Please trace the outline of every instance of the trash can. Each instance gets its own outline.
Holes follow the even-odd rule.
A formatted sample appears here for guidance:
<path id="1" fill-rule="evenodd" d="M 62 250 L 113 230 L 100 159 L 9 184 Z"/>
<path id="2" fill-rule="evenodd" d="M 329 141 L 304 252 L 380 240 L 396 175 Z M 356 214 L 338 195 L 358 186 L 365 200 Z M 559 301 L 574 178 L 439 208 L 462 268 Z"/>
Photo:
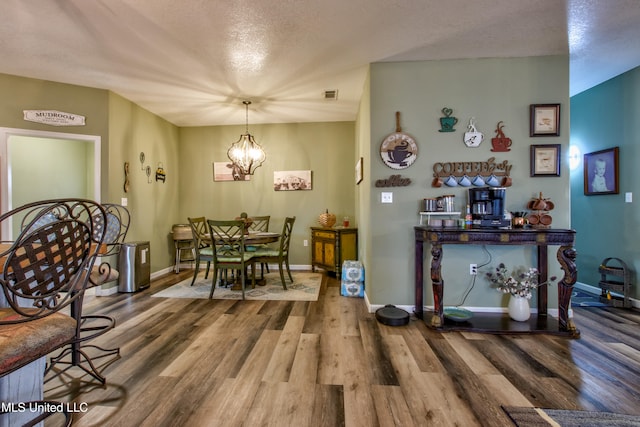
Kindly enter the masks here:
<path id="1" fill-rule="evenodd" d="M 119 282 L 118 291 L 124 293 L 136 292 L 150 286 L 150 251 L 149 242 L 126 242 L 122 244 L 119 256 Z"/>

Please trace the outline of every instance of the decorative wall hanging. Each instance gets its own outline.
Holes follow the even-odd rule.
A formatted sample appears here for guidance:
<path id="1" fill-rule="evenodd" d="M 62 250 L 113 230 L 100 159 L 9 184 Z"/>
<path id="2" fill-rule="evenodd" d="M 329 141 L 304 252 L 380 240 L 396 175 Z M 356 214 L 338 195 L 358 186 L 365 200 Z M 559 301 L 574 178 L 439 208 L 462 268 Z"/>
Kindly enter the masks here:
<path id="1" fill-rule="evenodd" d="M 145 171 L 146 174 L 148 179 L 148 183 L 150 184 L 152 183 L 151 176 L 151 167 L 148 165 L 147 164 Z"/>
<path id="2" fill-rule="evenodd" d="M 491 151 L 496 152 L 505 152 L 510 151 L 510 147 L 512 144 L 512 140 L 506 136 L 502 130 L 504 127 L 502 120 L 497 125 L 495 132 L 496 132 L 496 137 L 492 139 L 492 147 Z"/>
<path id="3" fill-rule="evenodd" d="M 161 162 L 159 162 L 156 171 L 156 175 L 155 177 L 156 181 L 160 181 L 164 183 L 166 178 L 166 176 L 165 172 L 163 168 L 163 163 Z"/>
<path id="4" fill-rule="evenodd" d="M 560 104 L 532 104 L 530 107 L 530 137 L 553 136 L 560 136 Z"/>
<path id="5" fill-rule="evenodd" d="M 399 175 L 392 175 L 386 179 L 380 179 L 375 182 L 375 187 L 401 187 L 408 186 L 412 183 L 410 178 L 404 178 Z"/>
<path id="6" fill-rule="evenodd" d="M 607 149 L 585 154 L 583 166 L 584 170 L 584 194 L 587 195 L 619 194 L 619 146 Z"/>
<path id="7" fill-rule="evenodd" d="M 401 131 L 400 122 L 400 112 L 396 112 L 396 131 L 385 138 L 380 147 L 380 154 L 383 162 L 389 167 L 393 169 L 405 169 L 412 165 L 416 160 L 418 152 L 418 147 L 413 137 Z"/>
<path id="8" fill-rule="evenodd" d="M 444 186 L 454 187 L 459 185 L 464 187 L 475 186 L 503 186 L 508 187 L 512 185 L 512 181 L 510 174 L 512 166 L 505 160 L 497 164 L 493 156 L 486 161 L 443 162 L 434 163 L 432 187 L 438 188 Z"/>
<path id="9" fill-rule="evenodd" d="M 228 161 L 224 162 L 213 162 L 213 175 L 214 181 L 246 181 L 250 180 L 250 175 L 242 173 L 241 169 L 232 163 Z"/>
<path id="10" fill-rule="evenodd" d="M 464 142 L 467 147 L 478 147 L 485 137 L 482 133 L 477 131 L 474 121 L 476 119 L 473 117 L 469 119 L 468 131 L 464 135 Z"/>
<path id="11" fill-rule="evenodd" d="M 129 162 L 125 162 L 124 165 L 124 171 L 125 179 L 123 187 L 125 193 L 127 193 L 128 192 L 130 187 L 129 176 Z"/>
<path id="12" fill-rule="evenodd" d="M 145 153 L 143 152 L 141 152 L 139 156 L 140 161 L 141 165 L 141 170 L 145 171 L 144 161 L 145 163 Z"/>
<path id="13" fill-rule="evenodd" d="M 39 123 L 55 126 L 85 126 L 85 116 L 53 110 L 23 110 L 23 120 Z"/>
<path id="14" fill-rule="evenodd" d="M 530 177 L 560 177 L 560 160 L 561 144 L 549 144 L 547 145 L 531 145 L 530 152 Z"/>
<path id="15" fill-rule="evenodd" d="M 312 175 L 311 170 L 300 170 L 298 171 L 274 171 L 274 190 L 278 191 L 312 190 Z"/>
<path id="16" fill-rule="evenodd" d="M 446 107 L 441 110 L 445 117 L 441 117 L 440 120 L 441 128 L 438 132 L 455 132 L 454 126 L 457 124 L 458 120 L 456 117 L 450 117 L 453 112 L 451 108 Z"/>

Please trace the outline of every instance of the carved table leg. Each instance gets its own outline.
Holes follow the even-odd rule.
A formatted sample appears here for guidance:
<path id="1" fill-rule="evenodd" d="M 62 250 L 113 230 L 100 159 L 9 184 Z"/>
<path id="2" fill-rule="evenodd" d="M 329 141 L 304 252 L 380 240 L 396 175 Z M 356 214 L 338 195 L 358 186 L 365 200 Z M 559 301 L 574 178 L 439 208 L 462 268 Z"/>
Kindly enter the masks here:
<path id="1" fill-rule="evenodd" d="M 423 319 L 423 294 L 424 284 L 423 277 L 424 259 L 423 255 L 424 247 L 424 242 L 416 238 L 415 245 L 415 290 L 414 288 L 415 296 L 415 302 L 414 313 L 418 319 Z"/>
<path id="2" fill-rule="evenodd" d="M 557 258 L 565 275 L 558 283 L 558 298 L 559 320 L 559 326 L 561 330 L 565 330 L 571 332 L 574 337 L 579 337 L 580 333 L 576 328 L 574 322 L 569 317 L 569 313 L 570 303 L 573 287 L 577 279 L 577 270 L 575 262 L 576 252 L 572 246 L 562 246 L 558 249 Z"/>
<path id="3" fill-rule="evenodd" d="M 434 313 L 430 324 L 434 327 L 440 327 L 444 325 L 444 318 L 442 300 L 443 302 L 443 281 L 441 275 L 441 267 L 442 245 L 437 243 L 432 243 L 431 254 L 432 254 L 431 269 L 431 277 L 433 289 L 434 305 Z"/>

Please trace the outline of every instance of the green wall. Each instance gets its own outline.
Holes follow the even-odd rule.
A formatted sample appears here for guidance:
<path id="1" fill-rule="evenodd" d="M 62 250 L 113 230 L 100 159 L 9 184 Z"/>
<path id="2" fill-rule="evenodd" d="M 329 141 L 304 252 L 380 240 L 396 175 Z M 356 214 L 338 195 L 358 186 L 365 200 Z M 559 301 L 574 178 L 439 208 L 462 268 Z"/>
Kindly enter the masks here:
<path id="1" fill-rule="evenodd" d="M 541 192 L 555 203 L 553 226 L 557 228 L 570 228 L 569 177 L 566 153 L 569 141 L 569 63 L 567 55 L 547 57 L 457 60 L 372 64 L 370 86 L 371 153 L 366 162 L 370 173 L 367 183 L 371 196 L 367 208 L 370 225 L 365 231 L 371 241 L 371 254 L 366 260 L 367 296 L 373 305 L 391 304 L 412 306 L 414 302 L 414 227 L 418 221 L 419 200 L 451 193 L 455 195 L 459 207 L 466 204 L 466 190 L 461 187 L 432 188 L 433 163 L 455 161 L 485 161 L 491 157 L 512 164 L 513 186 L 507 190 L 507 209 L 514 211 L 524 210 L 528 201 Z M 488 261 L 488 256 L 480 246 L 459 246 L 445 247 L 443 258 L 443 273 L 445 284 L 444 305 L 459 304 L 466 289 L 471 283 L 468 264 L 475 263 L 480 266 Z M 533 248 L 489 246 L 491 265 L 481 269 L 475 284 L 464 304 L 469 307 L 492 307 L 506 305 L 506 297 L 490 288 L 481 275 L 501 261 L 511 267 L 536 265 Z M 380 159 L 379 148 L 385 136 L 395 131 L 395 111 L 401 112 L 401 129 L 416 138 L 419 148 L 418 158 L 411 167 L 398 171 L 388 168 Z M 529 105 L 543 103 L 561 103 L 561 135 L 557 137 L 529 138 Z M 562 144 L 562 168 L 560 177 L 530 178 L 530 144 Z M 499 121 L 504 121 L 504 133 L 514 141 L 510 152 L 492 152 L 490 142 Z M 485 140 L 478 148 L 466 148 L 462 139 L 470 117 L 475 117 L 477 129 L 485 134 Z M 439 132 L 439 118 L 444 107 L 453 108 L 453 116 L 460 118 L 454 133 Z M 375 188 L 374 181 L 399 173 L 413 182 L 409 187 Z M 380 191 L 393 191 L 393 204 L 380 204 Z M 426 304 L 432 304 L 431 285 L 425 285 Z M 557 305 L 557 292 L 555 286 L 550 293 L 550 306 Z M 559 267 L 552 262 L 551 273 L 559 273 Z"/>
<path id="2" fill-rule="evenodd" d="M 571 98 L 571 144 L 579 148 L 581 154 L 578 166 L 571 174 L 572 210 L 571 222 L 580 235 L 577 244 L 578 281 L 596 287 L 600 278 L 598 267 L 605 258 L 614 257 L 622 259 L 633 271 L 633 281 L 636 285 L 632 289 L 632 297 L 639 298 L 637 273 L 640 269 L 640 211 L 637 206 L 640 195 L 640 170 L 637 165 L 640 154 L 640 123 L 638 119 L 640 112 L 640 68 L 636 68 Z M 598 195 L 584 196 L 584 172 L 582 154 L 619 146 L 619 194 Z M 628 191 L 633 194 L 633 203 L 625 203 L 625 195 Z"/>
<path id="3" fill-rule="evenodd" d="M 179 196 L 179 213 L 180 223 L 187 223 L 187 217 L 234 218 L 244 211 L 251 215 L 271 215 L 270 230 L 281 231 L 286 216 L 297 216 L 292 235 L 290 262 L 294 265 L 311 265 L 310 226 L 318 226 L 317 217 L 327 209 L 338 217 L 349 216 L 355 219 L 355 189 L 354 122 L 334 122 L 330 123 L 306 123 L 250 125 L 249 131 L 266 152 L 266 160 L 248 181 L 213 181 L 213 163 L 229 161 L 226 154 L 228 147 L 245 132 L 245 126 L 220 126 L 179 128 L 179 165 L 180 173 Z M 288 191 L 275 191 L 273 187 L 273 171 L 287 171 L 291 170 L 312 170 L 312 190 Z M 308 240 L 309 247 L 303 245 L 304 240 Z"/>

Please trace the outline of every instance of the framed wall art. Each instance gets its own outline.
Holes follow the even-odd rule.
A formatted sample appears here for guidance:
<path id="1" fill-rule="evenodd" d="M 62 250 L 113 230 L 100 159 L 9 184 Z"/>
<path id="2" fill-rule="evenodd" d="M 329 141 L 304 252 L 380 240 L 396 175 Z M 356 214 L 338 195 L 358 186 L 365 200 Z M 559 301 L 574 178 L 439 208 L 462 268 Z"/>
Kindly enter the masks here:
<path id="1" fill-rule="evenodd" d="M 561 144 L 547 144 L 545 145 L 531 145 L 530 150 L 530 177 L 560 177 L 560 172 Z"/>
<path id="2" fill-rule="evenodd" d="M 312 190 L 312 177 L 311 170 L 301 170 L 297 171 L 274 171 L 274 191 L 287 191 L 308 190 Z"/>
<path id="3" fill-rule="evenodd" d="M 530 107 L 530 137 L 555 136 L 560 136 L 560 104 L 532 104 Z"/>
<path id="4" fill-rule="evenodd" d="M 619 147 L 611 148 L 590 153 L 584 154 L 584 194 L 587 195 L 619 194 Z"/>
<path id="5" fill-rule="evenodd" d="M 246 181 L 250 180 L 250 175 L 246 175 L 241 172 L 232 162 L 229 161 L 225 162 L 213 162 L 213 175 L 214 181 Z"/>

